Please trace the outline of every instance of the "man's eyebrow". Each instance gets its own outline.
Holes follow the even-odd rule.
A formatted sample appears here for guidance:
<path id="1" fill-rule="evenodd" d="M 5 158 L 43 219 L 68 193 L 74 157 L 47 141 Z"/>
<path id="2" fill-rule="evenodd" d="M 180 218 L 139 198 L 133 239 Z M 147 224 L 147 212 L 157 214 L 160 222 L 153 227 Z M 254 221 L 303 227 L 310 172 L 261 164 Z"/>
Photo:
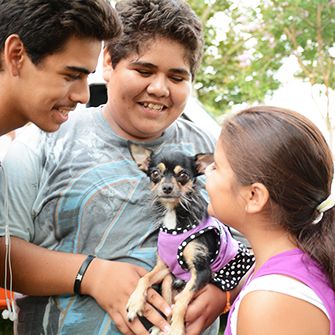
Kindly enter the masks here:
<path id="1" fill-rule="evenodd" d="M 159 68 L 155 65 L 151 63 L 139 61 L 135 61 L 130 63 L 132 64 L 130 65 L 137 66 L 141 66 L 152 69 L 156 69 Z M 181 75 L 183 75 L 189 77 L 191 76 L 191 73 L 183 68 L 173 68 L 169 69 L 169 72 L 177 73 Z"/>
<path id="2" fill-rule="evenodd" d="M 95 72 L 95 70 L 91 72 L 87 68 L 74 66 L 66 66 L 66 69 L 76 72 L 77 72 L 89 75 L 90 74 Z"/>

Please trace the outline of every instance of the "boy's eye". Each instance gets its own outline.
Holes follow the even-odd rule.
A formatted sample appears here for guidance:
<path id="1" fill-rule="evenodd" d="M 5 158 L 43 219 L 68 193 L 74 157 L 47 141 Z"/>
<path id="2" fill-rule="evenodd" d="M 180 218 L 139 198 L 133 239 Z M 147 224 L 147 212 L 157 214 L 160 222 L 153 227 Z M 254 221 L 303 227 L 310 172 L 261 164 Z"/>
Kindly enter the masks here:
<path id="1" fill-rule="evenodd" d="M 70 81 L 71 80 L 77 80 L 81 78 L 81 74 L 67 74 L 66 73 L 65 78 Z"/>
<path id="2" fill-rule="evenodd" d="M 157 183 L 161 180 L 161 175 L 159 171 L 157 170 L 155 170 L 151 172 L 150 177 L 152 182 Z"/>
<path id="3" fill-rule="evenodd" d="M 150 76 L 151 74 L 152 73 L 146 70 L 140 69 L 135 70 L 142 75 L 145 76 Z"/>
<path id="4" fill-rule="evenodd" d="M 179 183 L 180 182 L 183 185 L 187 183 L 190 179 L 190 177 L 186 172 L 182 172 L 178 175 L 177 179 Z"/>
<path id="5" fill-rule="evenodd" d="M 171 76 L 171 79 L 176 82 L 181 82 L 185 79 L 183 77 L 177 76 Z"/>

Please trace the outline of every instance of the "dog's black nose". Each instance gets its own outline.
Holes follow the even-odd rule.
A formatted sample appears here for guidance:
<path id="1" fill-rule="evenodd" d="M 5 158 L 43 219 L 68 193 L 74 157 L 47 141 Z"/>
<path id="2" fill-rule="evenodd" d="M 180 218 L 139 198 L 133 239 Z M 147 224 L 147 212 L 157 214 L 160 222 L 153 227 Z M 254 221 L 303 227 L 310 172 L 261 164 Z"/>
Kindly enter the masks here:
<path id="1" fill-rule="evenodd" d="M 173 189 L 173 185 L 171 184 L 164 184 L 162 187 L 162 189 L 165 194 L 169 194 L 171 193 Z"/>

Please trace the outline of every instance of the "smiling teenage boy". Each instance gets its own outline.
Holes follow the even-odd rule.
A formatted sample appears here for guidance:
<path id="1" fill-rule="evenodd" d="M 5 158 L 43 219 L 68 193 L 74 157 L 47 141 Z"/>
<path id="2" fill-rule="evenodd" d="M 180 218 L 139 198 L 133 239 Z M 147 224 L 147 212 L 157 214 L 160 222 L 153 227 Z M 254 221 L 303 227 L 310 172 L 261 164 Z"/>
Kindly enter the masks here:
<path id="1" fill-rule="evenodd" d="M 20 127 L 31 121 L 46 131 L 55 131 L 67 120 L 69 112 L 75 108 L 78 103 L 86 103 L 89 97 L 87 79 L 88 75 L 95 71 L 102 40 L 110 39 L 120 32 L 119 22 L 113 9 L 106 0 L 30 0 L 22 1 L 0 0 L 0 135 Z"/>
<path id="2" fill-rule="evenodd" d="M 129 142 L 141 143 L 154 150 L 163 150 L 167 146 L 192 154 L 213 151 L 214 139 L 193 124 L 179 118 L 191 92 L 192 82 L 201 58 L 203 44 L 200 21 L 184 0 L 122 0 L 115 5 L 123 24 L 123 32 L 121 36 L 108 42 L 104 55 L 103 75 L 107 82 L 108 100 L 106 105 L 85 110 L 85 118 L 82 113 L 73 113 L 68 121 L 53 135 L 29 128 L 14 143 L 4 163 L 8 170 L 10 222 L 12 237 L 12 250 L 14 289 L 27 295 L 17 300 L 21 315 L 17 327 L 19 334 L 53 333 L 72 334 L 148 334 L 139 319 L 127 322 L 126 304 L 138 281 L 155 263 L 158 228 L 153 219 L 148 181 L 131 158 L 128 148 Z M 186 334 L 198 334 L 211 325 L 225 307 L 225 292 L 210 283 L 201 291 L 189 307 L 186 316 Z M 167 330 L 169 325 L 153 306 L 168 315 L 172 310 L 159 294 L 151 288 L 143 316 L 162 330 Z M 19 156 L 21 163 L 17 169 L 11 168 Z M 217 327 L 211 327 L 211 334 L 217 334 Z M 20 175 L 20 183 L 14 183 Z"/>

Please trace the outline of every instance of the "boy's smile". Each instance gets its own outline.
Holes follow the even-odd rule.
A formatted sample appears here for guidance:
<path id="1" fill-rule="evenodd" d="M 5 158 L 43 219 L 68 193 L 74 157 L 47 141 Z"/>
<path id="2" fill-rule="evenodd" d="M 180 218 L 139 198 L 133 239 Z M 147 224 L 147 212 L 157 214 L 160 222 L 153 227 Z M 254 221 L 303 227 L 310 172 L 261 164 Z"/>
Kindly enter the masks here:
<path id="1" fill-rule="evenodd" d="M 62 123 L 68 119 L 68 113 L 74 109 L 78 103 L 87 103 L 89 96 L 87 81 L 88 74 L 95 70 L 100 49 L 101 42 L 97 40 L 84 38 L 75 38 L 73 37 L 65 44 L 63 49 L 56 53 L 47 56 L 41 63 L 33 64 L 26 53 L 24 53 L 22 64 L 18 64 L 17 75 L 12 77 L 10 86 L 8 83 L 8 95 L 12 92 L 19 90 L 21 93 L 20 99 L 16 104 L 16 112 L 11 111 L 15 117 L 16 127 L 21 126 L 28 122 L 29 120 L 33 122 L 45 131 L 54 131 L 58 129 Z"/>
<path id="2" fill-rule="evenodd" d="M 110 87 L 107 106 L 104 111 L 104 115 L 115 132 L 120 136 L 127 139 L 148 140 L 160 137 L 165 129 L 182 113 L 191 91 L 191 80 L 190 67 L 187 61 L 185 48 L 177 42 L 162 38 L 158 38 L 146 44 L 147 48 L 143 47 L 144 51 L 137 54 L 132 54 L 122 60 L 113 68 L 109 54 L 105 50 L 104 69 L 104 78 Z"/>

